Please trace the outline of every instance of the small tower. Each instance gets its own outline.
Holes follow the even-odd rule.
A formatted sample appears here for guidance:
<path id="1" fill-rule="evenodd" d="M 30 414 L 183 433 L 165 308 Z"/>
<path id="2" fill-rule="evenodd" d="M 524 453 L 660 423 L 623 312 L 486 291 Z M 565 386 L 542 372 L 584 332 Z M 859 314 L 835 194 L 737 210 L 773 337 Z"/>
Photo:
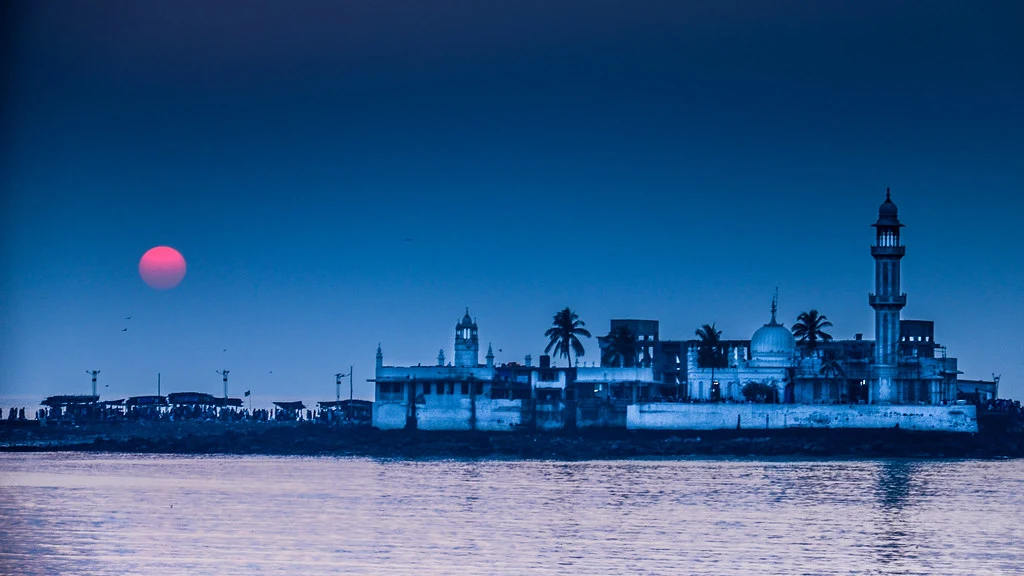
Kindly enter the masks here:
<path id="1" fill-rule="evenodd" d="M 486 357 L 486 368 L 494 368 L 494 355 L 491 344 L 489 343 L 488 349 Z"/>
<path id="2" fill-rule="evenodd" d="M 900 230 L 903 226 L 898 219 L 896 206 L 891 200 L 888 187 L 885 201 L 880 205 L 878 220 L 873 225 L 876 229 L 876 242 L 870 249 L 875 262 L 875 292 L 869 295 L 869 304 L 875 311 L 875 356 L 872 370 L 871 403 L 892 403 L 900 401 L 896 383 L 901 309 L 906 305 L 907 295 L 900 292 L 900 262 L 906 251 L 900 240 Z"/>
<path id="3" fill-rule="evenodd" d="M 379 373 L 383 366 L 383 356 L 381 346 L 378 342 L 378 347 L 376 353 L 376 371 Z"/>
<path id="4" fill-rule="evenodd" d="M 437 359 L 437 365 L 440 366 L 444 366 L 446 358 L 445 357 L 444 350 L 440 348 L 439 353 Z"/>
<path id="5" fill-rule="evenodd" d="M 465 315 L 456 326 L 455 347 L 455 366 L 464 367 L 477 367 L 478 363 L 479 342 L 478 340 L 477 325 L 470 315 L 467 308 Z"/>

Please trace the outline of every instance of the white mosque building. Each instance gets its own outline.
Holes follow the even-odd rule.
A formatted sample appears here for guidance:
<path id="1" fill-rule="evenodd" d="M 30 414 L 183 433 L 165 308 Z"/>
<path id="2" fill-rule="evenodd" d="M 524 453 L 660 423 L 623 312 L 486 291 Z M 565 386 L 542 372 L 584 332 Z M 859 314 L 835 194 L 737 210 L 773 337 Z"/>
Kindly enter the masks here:
<path id="1" fill-rule="evenodd" d="M 769 320 L 747 340 L 722 340 L 719 355 L 725 360 L 713 368 L 700 365 L 699 341 L 660 341 L 657 320 L 612 320 L 612 327 L 627 327 L 636 336 L 636 366 L 552 367 L 547 356 L 540 356 L 540 365 L 509 363 L 497 367 L 489 346 L 485 364 L 480 364 L 477 322 L 467 313 L 455 326 L 454 363 L 446 363 L 443 349 L 433 366 L 385 366 L 378 346 L 373 424 L 381 429 L 486 430 L 546 429 L 566 427 L 626 427 L 634 429 L 696 429 L 754 427 L 895 427 L 931 430 L 977 431 L 975 408 L 957 401 L 957 364 L 934 339 L 933 322 L 900 319 L 907 297 L 900 290 L 900 262 L 905 253 L 896 208 L 888 191 L 874 226 L 875 292 L 868 297 L 875 314 L 875 342 L 857 335 L 854 339 L 819 342 L 813 347 L 799 345 L 790 329 L 778 321 L 777 297 L 772 301 Z M 751 403 L 743 390 L 751 384 L 775 392 L 767 403 Z M 602 351 L 610 344 L 610 336 L 598 338 Z"/>

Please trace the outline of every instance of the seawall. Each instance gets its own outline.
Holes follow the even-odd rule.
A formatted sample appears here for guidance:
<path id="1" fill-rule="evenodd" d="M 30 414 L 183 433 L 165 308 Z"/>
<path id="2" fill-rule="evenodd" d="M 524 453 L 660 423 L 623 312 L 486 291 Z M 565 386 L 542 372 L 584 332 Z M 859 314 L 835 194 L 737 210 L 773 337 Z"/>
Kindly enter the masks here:
<path id="1" fill-rule="evenodd" d="M 978 425 L 975 405 L 812 405 L 790 404 L 728 404 L 642 403 L 627 406 L 626 427 L 632 430 L 725 430 L 729 429 L 774 430 L 792 428 L 867 429 L 899 428 L 903 430 L 978 433 Z"/>

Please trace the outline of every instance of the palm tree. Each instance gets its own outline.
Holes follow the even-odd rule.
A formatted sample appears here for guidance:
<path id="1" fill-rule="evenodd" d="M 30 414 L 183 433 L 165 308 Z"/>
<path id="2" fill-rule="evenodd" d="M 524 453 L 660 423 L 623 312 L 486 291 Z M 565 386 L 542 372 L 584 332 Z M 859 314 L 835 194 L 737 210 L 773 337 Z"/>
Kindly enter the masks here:
<path id="1" fill-rule="evenodd" d="M 835 391 L 837 398 L 841 393 L 841 388 L 838 381 L 845 379 L 845 372 L 842 364 L 838 359 L 830 358 L 823 362 L 820 370 L 820 374 L 825 377 L 831 379 L 832 383 L 831 389 Z"/>
<path id="2" fill-rule="evenodd" d="M 695 333 L 699 340 L 697 355 L 697 362 L 699 367 L 704 368 L 711 368 L 711 374 L 712 388 L 714 385 L 714 372 L 716 368 L 723 368 L 727 366 L 727 358 L 722 349 L 721 340 L 721 331 L 716 329 L 714 324 L 710 325 L 706 324 L 697 329 Z"/>
<path id="3" fill-rule="evenodd" d="M 602 365 L 625 367 L 634 367 L 637 362 L 637 345 L 636 336 L 625 326 L 620 326 L 610 331 L 606 339 L 607 345 L 602 357 Z"/>
<path id="4" fill-rule="evenodd" d="M 832 340 L 832 336 L 824 331 L 824 329 L 833 326 L 824 314 L 820 314 L 815 308 L 798 315 L 797 321 L 792 327 L 793 335 L 798 338 L 798 342 L 813 350 L 819 341 L 826 342 Z"/>
<path id="5" fill-rule="evenodd" d="M 576 359 L 586 353 L 579 337 L 591 338 L 591 333 L 584 328 L 585 323 L 579 319 L 577 314 L 567 307 L 554 315 L 553 326 L 544 333 L 550 340 L 545 350 L 545 354 L 549 354 L 553 350 L 560 356 L 571 360 L 570 355 L 575 355 Z M 570 367 L 573 365 L 570 360 Z"/>

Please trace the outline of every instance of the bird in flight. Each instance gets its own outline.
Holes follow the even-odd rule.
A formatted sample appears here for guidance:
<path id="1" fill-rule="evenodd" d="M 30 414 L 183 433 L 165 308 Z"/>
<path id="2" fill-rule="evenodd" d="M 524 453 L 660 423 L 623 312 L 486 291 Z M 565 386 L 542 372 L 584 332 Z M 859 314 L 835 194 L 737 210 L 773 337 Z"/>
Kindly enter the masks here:
<path id="1" fill-rule="evenodd" d="M 130 315 L 124 318 L 127 320 L 131 320 L 132 319 L 132 315 Z"/>
<path id="2" fill-rule="evenodd" d="M 122 333 L 126 333 L 128 330 L 127 328 L 123 328 L 122 331 Z"/>

